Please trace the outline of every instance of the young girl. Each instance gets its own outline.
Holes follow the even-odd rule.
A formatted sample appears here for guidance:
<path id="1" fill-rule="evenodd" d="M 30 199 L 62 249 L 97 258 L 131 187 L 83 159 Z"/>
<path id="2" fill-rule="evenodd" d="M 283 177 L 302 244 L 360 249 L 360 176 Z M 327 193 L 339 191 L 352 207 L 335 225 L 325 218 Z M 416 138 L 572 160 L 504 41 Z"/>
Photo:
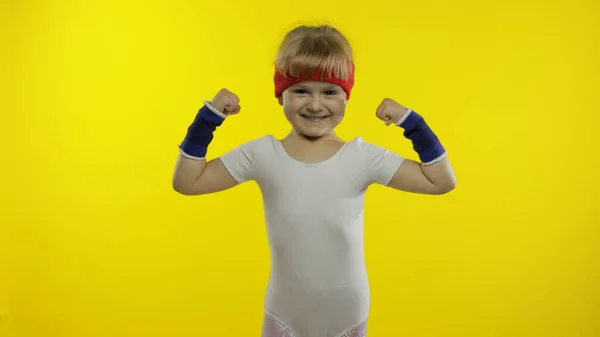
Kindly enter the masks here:
<path id="1" fill-rule="evenodd" d="M 354 66 L 350 44 L 337 29 L 327 26 L 300 26 L 287 34 L 277 55 L 274 80 L 275 94 L 291 127 L 291 132 L 281 141 L 269 135 L 252 140 L 207 163 L 206 154 L 214 132 L 228 117 L 240 112 L 239 97 L 225 89 L 220 90 L 212 100 L 204 102 L 181 145 L 173 180 L 174 190 L 185 195 L 198 195 L 218 192 L 250 180 L 256 181 L 262 193 L 269 245 L 271 249 L 271 271 L 264 307 L 263 337 L 365 337 L 370 303 L 370 293 L 363 252 L 363 205 L 365 192 L 369 185 L 376 183 L 404 191 L 427 194 L 444 194 L 454 189 L 455 178 L 444 148 L 420 115 L 392 100 L 385 98 L 374 114 L 387 125 L 394 124 L 412 144 L 421 162 L 409 160 L 357 137 L 346 143 L 333 132 L 344 116 L 346 104 L 354 83 Z"/>

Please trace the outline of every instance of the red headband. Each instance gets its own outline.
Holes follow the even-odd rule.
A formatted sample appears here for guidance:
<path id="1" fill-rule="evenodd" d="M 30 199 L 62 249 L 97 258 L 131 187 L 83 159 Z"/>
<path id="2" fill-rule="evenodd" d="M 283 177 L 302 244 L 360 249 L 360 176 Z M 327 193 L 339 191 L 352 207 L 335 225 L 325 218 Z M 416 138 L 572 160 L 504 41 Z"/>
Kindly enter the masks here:
<path id="1" fill-rule="evenodd" d="M 316 70 L 312 77 L 284 77 L 280 72 L 276 70 L 274 78 L 275 88 L 275 97 L 279 97 L 284 90 L 290 86 L 297 83 L 304 81 L 320 81 L 319 74 L 319 69 Z M 355 68 L 354 63 L 350 62 L 351 66 L 350 71 L 348 78 L 344 80 L 331 76 L 322 80 L 326 82 L 338 85 L 345 91 L 346 95 L 346 99 L 349 99 L 352 88 L 354 84 L 354 72 Z"/>

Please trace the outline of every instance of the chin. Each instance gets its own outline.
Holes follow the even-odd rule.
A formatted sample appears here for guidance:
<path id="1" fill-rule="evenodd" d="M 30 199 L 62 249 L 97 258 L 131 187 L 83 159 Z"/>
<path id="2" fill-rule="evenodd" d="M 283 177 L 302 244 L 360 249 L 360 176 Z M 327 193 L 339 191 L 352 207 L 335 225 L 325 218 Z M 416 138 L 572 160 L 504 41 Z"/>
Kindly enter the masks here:
<path id="1" fill-rule="evenodd" d="M 299 113 L 291 115 L 287 115 L 289 121 L 297 132 L 306 137 L 311 138 L 318 138 L 326 135 L 330 133 L 341 120 L 339 116 L 332 114 L 321 120 L 310 120 L 304 117 Z"/>
<path id="2" fill-rule="evenodd" d="M 297 131 L 304 136 L 308 138 L 319 138 L 325 136 L 330 130 L 328 129 L 322 130 L 316 131 L 318 130 L 304 130 L 300 128 L 298 128 Z"/>

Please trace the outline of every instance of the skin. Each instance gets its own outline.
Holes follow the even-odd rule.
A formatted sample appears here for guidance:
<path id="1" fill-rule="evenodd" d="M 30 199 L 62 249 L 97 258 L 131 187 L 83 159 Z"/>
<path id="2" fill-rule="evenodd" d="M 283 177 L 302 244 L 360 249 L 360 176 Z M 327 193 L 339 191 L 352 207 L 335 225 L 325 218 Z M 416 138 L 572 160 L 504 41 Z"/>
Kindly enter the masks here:
<path id="1" fill-rule="evenodd" d="M 345 114 L 346 95 L 340 86 L 324 82 L 306 81 L 288 87 L 278 99 L 286 117 L 292 127 L 291 131 L 282 141 L 285 151 L 294 159 L 305 162 L 319 162 L 327 159 L 336 153 L 345 142 L 335 134 L 335 127 L 341 123 Z M 185 195 L 199 195 L 217 192 L 234 187 L 237 183 L 232 177 L 218 158 L 209 161 L 188 159 L 180 155 L 177 162 L 173 179 L 173 188 L 178 192 Z M 405 159 L 391 180 L 389 187 L 406 192 L 435 195 L 448 193 L 455 188 L 456 179 L 451 165 L 447 157 L 434 164 L 427 165 L 411 160 Z M 396 124 L 409 110 L 390 98 L 385 98 L 377 108 L 374 115 L 386 125 Z M 240 113 L 239 97 L 223 88 L 211 101 L 211 105 L 228 116 Z M 325 116 L 323 120 L 314 123 L 302 116 Z"/>
<path id="2" fill-rule="evenodd" d="M 291 157 L 304 162 L 318 162 L 323 161 L 334 155 L 345 142 L 335 134 L 335 127 L 340 124 L 345 115 L 346 95 L 340 86 L 328 83 L 312 81 L 306 81 L 291 86 L 282 93 L 279 102 L 282 106 L 286 118 L 292 127 L 291 131 L 282 141 L 283 146 Z M 307 119 L 302 116 L 326 116 L 323 120 L 316 122 Z"/>

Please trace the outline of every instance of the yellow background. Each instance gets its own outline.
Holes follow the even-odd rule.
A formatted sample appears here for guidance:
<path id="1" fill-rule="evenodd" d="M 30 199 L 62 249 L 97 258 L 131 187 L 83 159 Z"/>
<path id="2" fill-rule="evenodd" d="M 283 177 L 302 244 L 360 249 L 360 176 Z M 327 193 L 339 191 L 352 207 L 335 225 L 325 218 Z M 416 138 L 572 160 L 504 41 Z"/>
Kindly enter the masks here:
<path id="1" fill-rule="evenodd" d="M 245 141 L 270 133 L 282 138 L 290 129 L 273 95 L 272 62 L 282 35 L 296 24 L 329 22 L 339 28 L 353 44 L 357 63 L 356 85 L 339 134 L 347 140 L 357 135 L 415 160 L 411 145 L 398 128 L 386 127 L 374 117 L 376 107 L 384 97 L 391 97 L 423 114 L 449 151 L 458 179 L 457 190 L 445 196 L 420 196 L 375 186 L 368 192 L 366 208 L 366 255 L 372 290 L 369 336 L 452 337 L 600 337 L 600 312 L 598 134 L 600 59 L 600 6 L 598 1 L 411 1 L 393 2 L 363 1 L 354 7 L 347 1 L 256 1 L 1 1 L 2 180 L 0 242 L 0 337 L 260 336 L 262 308 L 269 267 L 269 253 L 263 221 L 261 193 L 253 182 L 213 195 L 187 198 L 172 191 L 171 178 L 180 142 L 202 102 L 224 86 L 241 96 L 242 112 L 217 131 L 208 156 L 215 157 Z"/>

